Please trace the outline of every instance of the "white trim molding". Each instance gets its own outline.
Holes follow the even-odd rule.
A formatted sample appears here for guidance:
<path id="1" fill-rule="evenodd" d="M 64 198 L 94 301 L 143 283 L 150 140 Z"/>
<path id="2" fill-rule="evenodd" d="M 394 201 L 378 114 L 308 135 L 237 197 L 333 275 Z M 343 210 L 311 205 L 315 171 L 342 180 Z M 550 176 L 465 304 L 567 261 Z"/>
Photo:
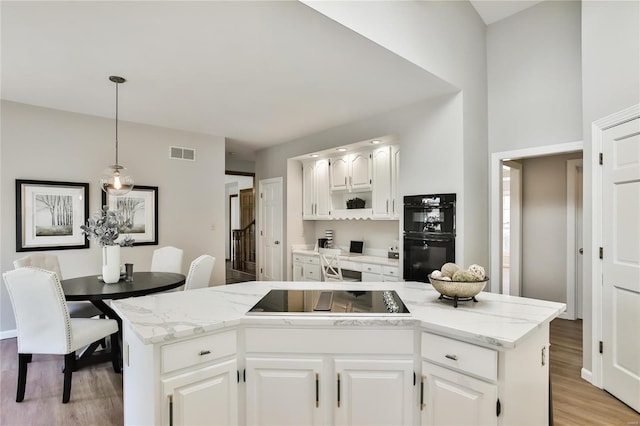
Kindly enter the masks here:
<path id="1" fill-rule="evenodd" d="M 602 172 L 599 162 L 599 155 L 602 151 L 602 137 L 604 130 L 640 117 L 640 104 L 637 104 L 593 122 L 591 127 L 592 133 L 592 147 L 591 164 L 592 176 L 591 183 L 592 201 L 591 205 L 592 217 L 591 225 L 592 233 L 592 240 L 591 247 L 586 251 L 591 253 L 592 299 L 592 340 L 591 344 L 592 360 L 592 367 L 590 380 L 583 376 L 587 380 L 595 386 L 602 388 L 602 357 L 599 351 L 599 343 L 602 339 L 602 266 L 598 248 L 602 246 Z"/>
<path id="2" fill-rule="evenodd" d="M 0 331 L 0 340 L 1 340 L 18 337 L 17 336 L 17 329 L 14 329 L 10 330 Z"/>
<path id="3" fill-rule="evenodd" d="M 556 144 L 510 151 L 496 152 L 490 154 L 490 220 L 490 268 L 491 286 L 490 291 L 500 293 L 502 279 L 501 256 L 501 233 L 502 227 L 501 223 L 502 213 L 502 175 L 501 164 L 503 160 L 512 159 L 518 159 L 583 151 L 583 141 L 575 141 L 566 143 Z"/>
<path id="4" fill-rule="evenodd" d="M 577 183 L 578 167 L 582 168 L 583 163 L 582 159 L 567 160 L 567 168 L 566 172 L 567 178 L 567 187 L 566 202 L 567 206 L 566 213 L 567 238 L 566 253 L 567 258 L 566 283 L 566 299 L 567 309 L 561 317 L 572 320 L 576 319 L 578 310 L 577 306 L 576 269 L 577 264 L 576 259 L 576 254 L 579 249 L 577 246 L 576 234 L 577 208 L 576 202 L 577 192 Z"/>

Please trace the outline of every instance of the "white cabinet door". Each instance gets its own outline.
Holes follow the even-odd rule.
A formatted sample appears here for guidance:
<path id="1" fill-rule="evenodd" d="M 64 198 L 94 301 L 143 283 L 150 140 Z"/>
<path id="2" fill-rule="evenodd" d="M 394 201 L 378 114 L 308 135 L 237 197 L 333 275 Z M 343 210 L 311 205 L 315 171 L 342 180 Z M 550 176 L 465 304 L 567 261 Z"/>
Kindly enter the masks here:
<path id="1" fill-rule="evenodd" d="M 437 366 L 428 362 L 422 362 L 421 395 L 422 425 L 497 425 L 498 421 L 497 410 L 497 385 L 479 380 L 458 372 Z"/>
<path id="2" fill-rule="evenodd" d="M 323 364 L 322 359 L 274 358 L 262 358 L 246 357 L 246 409 L 248 425 L 290 425 L 295 426 L 324 424 L 322 407 L 320 403 L 320 389 L 319 376 L 322 372 Z"/>
<path id="3" fill-rule="evenodd" d="M 344 190 L 348 189 L 348 156 L 333 158 L 330 161 L 330 172 L 331 190 Z"/>
<path id="4" fill-rule="evenodd" d="M 316 184 L 315 188 L 316 196 L 316 209 L 315 213 L 317 218 L 322 218 L 326 219 L 330 217 L 330 212 L 331 208 L 330 197 L 329 168 L 329 159 L 316 160 Z"/>
<path id="5" fill-rule="evenodd" d="M 402 200 L 399 194 L 400 170 L 400 147 L 396 145 L 391 147 L 391 208 L 392 218 L 399 218 L 403 205 Z"/>
<path id="6" fill-rule="evenodd" d="M 163 424 L 179 426 L 186 425 L 238 425 L 238 402 L 237 369 L 235 359 L 210 366 L 162 380 L 162 387 L 165 400 L 163 411 Z"/>
<path id="7" fill-rule="evenodd" d="M 298 262 L 294 262 L 293 265 L 293 281 L 303 281 L 303 270 L 304 266 L 303 264 Z"/>
<path id="8" fill-rule="evenodd" d="M 315 161 L 303 163 L 303 219 L 312 219 L 315 214 L 315 205 L 316 201 L 315 190 Z"/>
<path id="9" fill-rule="evenodd" d="M 354 153 L 349 158 L 349 172 L 350 176 L 349 183 L 350 190 L 367 190 L 371 189 L 371 182 L 372 178 L 371 173 L 371 156 L 370 152 Z"/>
<path id="10" fill-rule="evenodd" d="M 392 204 L 391 199 L 391 155 L 389 146 L 385 146 L 374 150 L 372 154 L 372 179 L 373 183 L 372 190 L 372 201 L 373 217 L 382 218 L 387 218 L 391 217 Z"/>
<path id="11" fill-rule="evenodd" d="M 413 423 L 412 407 L 414 403 L 413 370 L 413 360 L 379 360 L 341 359 L 337 358 L 335 362 L 336 378 L 336 396 L 334 412 L 334 425 L 409 425 Z"/>

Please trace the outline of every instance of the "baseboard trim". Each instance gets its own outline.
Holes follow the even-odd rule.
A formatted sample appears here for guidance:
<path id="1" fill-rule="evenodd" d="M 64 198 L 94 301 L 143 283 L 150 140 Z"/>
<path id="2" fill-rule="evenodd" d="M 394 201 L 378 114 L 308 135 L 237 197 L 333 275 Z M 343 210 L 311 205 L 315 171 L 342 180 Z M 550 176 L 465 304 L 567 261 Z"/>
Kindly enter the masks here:
<path id="1" fill-rule="evenodd" d="M 11 330 L 3 331 L 0 332 L 0 340 L 8 339 L 9 338 L 13 338 L 17 337 L 17 330 L 15 329 Z"/>
<path id="2" fill-rule="evenodd" d="M 582 368 L 581 371 L 581 378 L 593 385 L 593 379 L 592 373 L 591 371 L 584 368 Z"/>
<path id="3" fill-rule="evenodd" d="M 563 319 L 569 320 L 573 320 L 577 319 L 573 317 L 565 310 L 563 313 L 558 316 L 558 318 Z"/>

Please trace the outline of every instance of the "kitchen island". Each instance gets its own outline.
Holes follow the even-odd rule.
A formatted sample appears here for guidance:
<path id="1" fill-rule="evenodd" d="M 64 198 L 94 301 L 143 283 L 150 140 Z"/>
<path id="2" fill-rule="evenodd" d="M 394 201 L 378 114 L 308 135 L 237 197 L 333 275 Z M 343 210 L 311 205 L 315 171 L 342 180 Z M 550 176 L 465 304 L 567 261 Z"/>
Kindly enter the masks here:
<path id="1" fill-rule="evenodd" d="M 428 284 L 413 282 L 348 283 L 349 290 L 395 290 L 411 313 L 407 315 L 322 315 L 304 313 L 296 315 L 246 315 L 249 310 L 271 289 L 345 289 L 345 283 L 276 282 L 253 282 L 113 301 L 114 308 L 124 322 L 124 396 L 125 424 L 434 424 L 449 422 L 471 424 L 545 424 L 548 413 L 548 376 L 549 322 L 565 310 L 564 304 L 480 292 L 477 303 L 465 302 L 454 308 L 450 302 L 438 300 L 439 294 Z"/>

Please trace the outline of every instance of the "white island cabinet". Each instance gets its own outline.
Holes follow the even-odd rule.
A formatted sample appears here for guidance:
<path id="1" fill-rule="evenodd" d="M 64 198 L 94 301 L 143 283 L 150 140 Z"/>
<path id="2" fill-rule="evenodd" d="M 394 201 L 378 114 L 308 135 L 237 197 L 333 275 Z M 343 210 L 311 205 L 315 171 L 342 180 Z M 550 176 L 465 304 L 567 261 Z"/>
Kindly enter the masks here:
<path id="1" fill-rule="evenodd" d="M 291 314 L 287 315 L 247 315 L 247 311 L 271 289 L 343 289 L 344 283 L 282 282 L 253 282 L 113 301 L 114 310 L 122 317 L 124 330 L 123 359 L 125 425 L 246 425 L 263 424 L 294 425 L 428 425 L 447 424 L 542 425 L 548 423 L 548 374 L 549 322 L 564 310 L 564 304 L 484 293 L 477 295 L 478 303 L 463 302 L 456 308 L 438 298 L 438 294 L 429 284 L 408 282 L 348 283 L 353 290 L 383 289 L 395 290 L 411 312 L 402 316 L 368 316 Z"/>

